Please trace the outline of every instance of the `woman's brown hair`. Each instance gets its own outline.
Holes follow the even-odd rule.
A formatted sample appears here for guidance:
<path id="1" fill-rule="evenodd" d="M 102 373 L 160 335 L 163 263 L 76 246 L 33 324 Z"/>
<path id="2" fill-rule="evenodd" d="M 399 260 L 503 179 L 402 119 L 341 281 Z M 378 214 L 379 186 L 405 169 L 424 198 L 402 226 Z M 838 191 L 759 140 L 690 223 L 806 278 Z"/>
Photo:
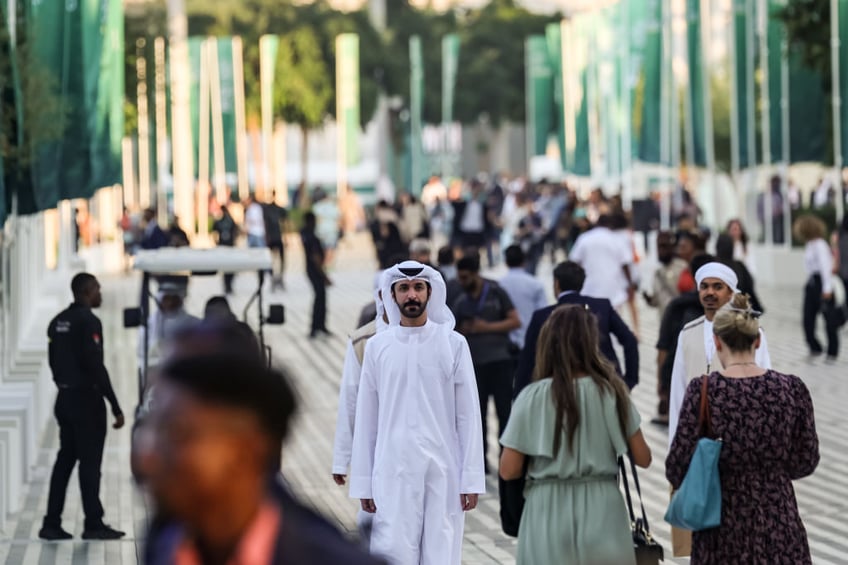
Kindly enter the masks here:
<path id="1" fill-rule="evenodd" d="M 599 351 L 599 335 L 596 317 L 588 308 L 581 305 L 565 305 L 555 309 L 542 328 L 537 346 L 536 363 L 533 380 L 538 381 L 545 378 L 552 378 L 551 391 L 556 411 L 555 428 L 566 432 L 569 448 L 573 445 L 574 436 L 580 421 L 580 412 L 576 391 L 576 378 L 590 377 L 600 389 L 614 394 L 619 422 L 623 435 L 627 437 L 626 424 L 629 419 L 629 393 L 625 384 L 617 374 L 613 366 Z M 555 433 L 553 451 L 556 457 L 561 445 L 562 433 Z"/>
<path id="2" fill-rule="evenodd" d="M 816 239 L 823 238 L 827 235 L 827 228 L 824 222 L 815 215 L 807 213 L 800 216 L 794 221 L 792 230 L 795 237 L 805 243 Z"/>

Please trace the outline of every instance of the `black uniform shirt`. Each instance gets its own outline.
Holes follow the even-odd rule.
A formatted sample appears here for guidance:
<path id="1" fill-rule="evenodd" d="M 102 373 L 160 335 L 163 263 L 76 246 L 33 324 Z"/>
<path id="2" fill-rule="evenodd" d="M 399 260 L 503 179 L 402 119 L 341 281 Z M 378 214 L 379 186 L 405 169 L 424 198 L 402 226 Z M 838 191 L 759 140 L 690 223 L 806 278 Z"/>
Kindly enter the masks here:
<path id="1" fill-rule="evenodd" d="M 111 384 L 104 362 L 102 324 L 89 307 L 74 302 L 51 321 L 48 328 L 49 348 L 49 361 L 54 380 L 60 389 L 96 390 L 107 399 L 115 416 L 122 413 Z"/>

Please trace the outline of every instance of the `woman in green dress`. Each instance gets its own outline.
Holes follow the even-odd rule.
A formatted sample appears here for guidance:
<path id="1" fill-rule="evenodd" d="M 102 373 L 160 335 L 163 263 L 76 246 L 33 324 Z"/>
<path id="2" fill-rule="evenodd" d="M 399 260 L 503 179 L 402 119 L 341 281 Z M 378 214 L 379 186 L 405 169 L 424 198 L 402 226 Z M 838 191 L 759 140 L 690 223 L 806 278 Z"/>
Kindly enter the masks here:
<path id="1" fill-rule="evenodd" d="M 523 390 L 514 403 L 509 421 L 501 439 L 503 448 L 499 475 L 506 480 L 520 478 L 528 456 L 526 500 L 520 523 L 517 565 L 621 565 L 636 564 L 628 514 L 616 479 L 618 469 L 617 457 L 630 451 L 636 464 L 646 469 L 651 461 L 651 453 L 640 430 L 640 415 L 630 399 L 627 387 L 599 351 L 597 323 L 592 312 L 576 304 L 557 308 L 542 328 L 537 348 L 534 382 Z"/>

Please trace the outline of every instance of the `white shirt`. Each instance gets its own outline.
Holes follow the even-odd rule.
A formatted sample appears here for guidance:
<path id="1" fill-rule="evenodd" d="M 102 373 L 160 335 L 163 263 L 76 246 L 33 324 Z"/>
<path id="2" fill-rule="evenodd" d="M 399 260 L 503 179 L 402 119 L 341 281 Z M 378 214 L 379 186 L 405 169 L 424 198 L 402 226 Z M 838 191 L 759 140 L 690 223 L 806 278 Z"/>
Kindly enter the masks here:
<path id="1" fill-rule="evenodd" d="M 543 284 L 537 279 L 520 268 L 510 268 L 508 272 L 499 282 L 500 286 L 506 291 L 517 311 L 522 325 L 510 333 L 510 340 L 523 349 L 526 332 L 534 312 L 539 309 L 546 307 L 548 303 Z"/>
<path id="2" fill-rule="evenodd" d="M 670 447 L 675 435 L 686 390 L 691 380 L 706 373 L 723 368 L 718 360 L 713 361 L 715 353 L 715 345 L 713 339 L 713 322 L 704 319 L 703 330 L 703 339 L 705 355 L 705 367 L 686 367 L 683 349 L 679 338 L 673 364 L 672 375 L 669 397 L 669 422 L 668 439 Z M 755 361 L 759 367 L 771 369 L 771 364 L 765 332 L 760 327 L 760 345 L 755 354 Z"/>
<path id="3" fill-rule="evenodd" d="M 248 235 L 260 237 L 265 237 L 265 228 L 263 211 L 261 205 L 257 202 L 253 202 L 248 207 L 245 213 L 245 229 Z"/>
<path id="4" fill-rule="evenodd" d="M 832 276 L 833 264 L 833 259 L 830 248 L 823 238 L 818 238 L 808 242 L 805 246 L 804 261 L 805 268 L 809 276 L 817 274 L 821 277 L 822 289 L 822 294 L 827 294 L 833 292 Z"/>
<path id="5" fill-rule="evenodd" d="M 347 475 L 350 463 L 356 410 L 356 402 L 361 373 L 361 366 L 357 358 L 352 342 L 349 340 L 344 360 L 342 379 L 340 385 L 337 421 L 333 453 L 332 474 Z"/>
<path id="6" fill-rule="evenodd" d="M 483 206 L 479 201 L 472 199 L 467 202 L 462 219 L 461 218 L 460 228 L 463 232 L 470 233 L 479 233 L 483 231 L 485 227 L 484 218 L 483 216 L 484 212 Z"/>
<path id="7" fill-rule="evenodd" d="M 623 244 L 623 239 L 620 235 L 605 227 L 596 227 L 579 236 L 569 255 L 569 259 L 578 263 L 583 267 L 586 273 L 586 279 L 580 294 L 588 296 L 608 299 L 615 308 L 627 301 L 627 279 L 622 268 L 633 261 L 633 253 L 631 248 Z"/>

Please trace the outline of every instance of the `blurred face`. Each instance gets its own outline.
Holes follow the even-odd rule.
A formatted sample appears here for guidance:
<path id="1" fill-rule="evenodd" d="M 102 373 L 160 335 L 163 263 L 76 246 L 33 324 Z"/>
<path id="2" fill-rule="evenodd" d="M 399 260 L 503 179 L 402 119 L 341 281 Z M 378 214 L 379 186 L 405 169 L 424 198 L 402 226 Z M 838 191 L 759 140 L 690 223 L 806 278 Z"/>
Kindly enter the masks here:
<path id="1" fill-rule="evenodd" d="M 395 284 L 392 288 L 393 298 L 398 305 L 403 316 L 412 319 L 418 318 L 425 313 L 431 292 L 430 288 L 424 280 L 417 279 L 410 281 L 401 281 Z"/>
<path id="2" fill-rule="evenodd" d="M 742 236 L 742 230 L 740 224 L 737 222 L 731 222 L 728 227 L 728 234 L 736 241 L 741 240 Z"/>
<path id="3" fill-rule="evenodd" d="M 155 389 L 155 409 L 142 429 L 146 440 L 139 442 L 144 475 L 148 478 L 147 485 L 159 508 L 169 515 L 190 525 L 227 500 L 230 492 L 238 491 L 245 481 L 262 481 L 264 439 L 255 418 L 245 411 L 201 401 L 190 393 L 162 378 Z"/>
<path id="4" fill-rule="evenodd" d="M 694 257 L 695 249 L 694 243 L 691 239 L 687 238 L 681 238 L 677 244 L 676 250 L 678 256 L 688 262 Z"/>
<path id="5" fill-rule="evenodd" d="M 479 278 L 479 274 L 468 271 L 461 271 L 463 270 L 457 272 L 457 279 L 462 288 L 468 293 L 472 293 L 476 291 L 478 287 Z"/>
<path id="6" fill-rule="evenodd" d="M 658 258 L 662 263 L 666 264 L 670 262 L 674 256 L 675 247 L 673 245 L 671 237 L 660 237 L 657 241 Z"/>
<path id="7" fill-rule="evenodd" d="M 733 292 L 729 286 L 723 281 L 717 278 L 706 278 L 700 283 L 699 290 L 699 298 L 708 319 L 711 320 L 717 310 L 732 299 Z"/>
<path id="8" fill-rule="evenodd" d="M 99 308 L 102 304 L 102 300 L 101 287 L 99 283 L 95 280 L 89 287 L 89 302 L 92 308 Z"/>

